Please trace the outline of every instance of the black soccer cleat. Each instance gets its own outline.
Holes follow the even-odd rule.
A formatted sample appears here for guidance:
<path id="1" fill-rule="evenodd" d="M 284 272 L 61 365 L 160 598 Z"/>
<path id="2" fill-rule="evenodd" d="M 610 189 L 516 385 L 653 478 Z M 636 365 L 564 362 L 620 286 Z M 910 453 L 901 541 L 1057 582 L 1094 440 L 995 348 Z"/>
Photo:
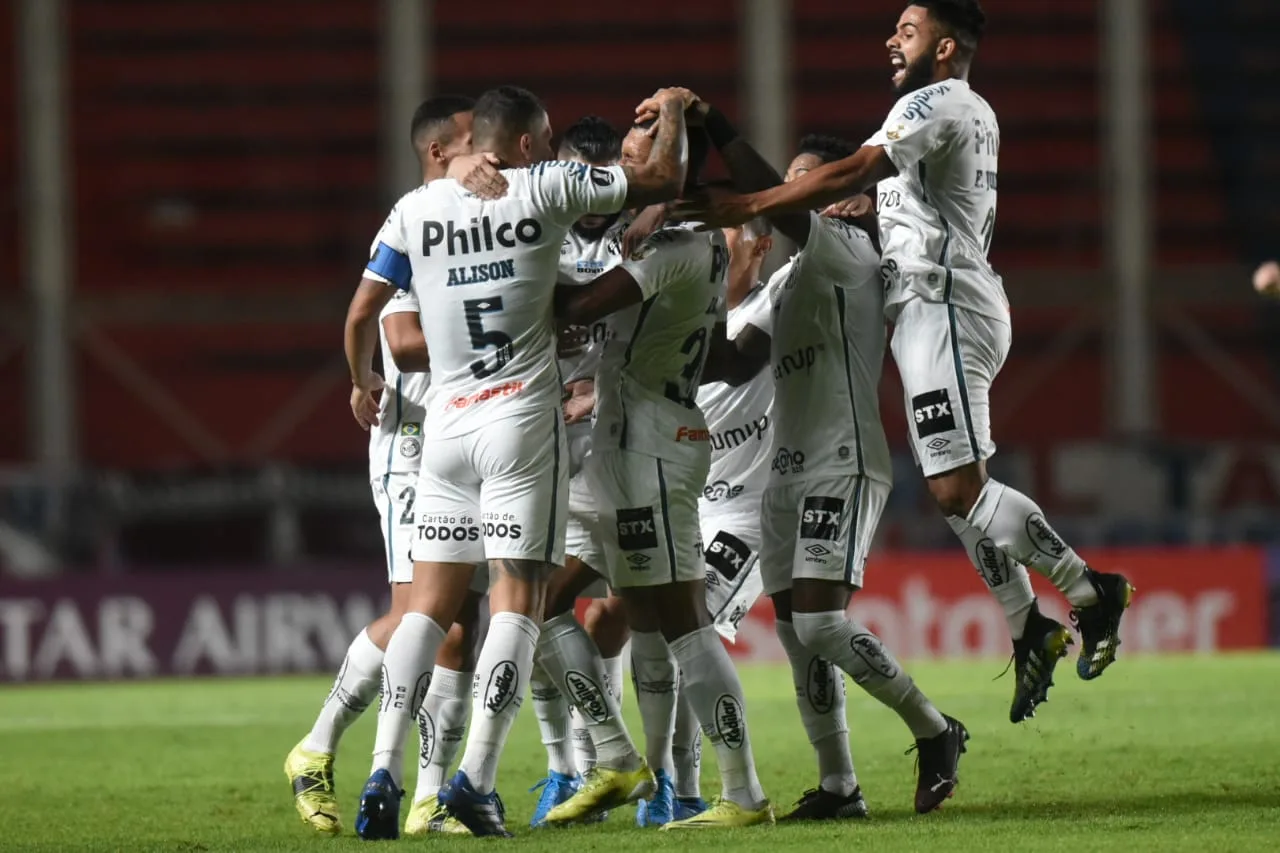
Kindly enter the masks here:
<path id="1" fill-rule="evenodd" d="M 480 794 L 473 786 L 465 772 L 460 769 L 440 789 L 438 799 L 452 817 L 459 821 L 476 837 L 489 836 L 509 838 L 514 836 L 505 826 L 505 806 L 495 790 L 487 794 Z"/>
<path id="2" fill-rule="evenodd" d="M 1077 673 L 1081 679 L 1090 680 L 1099 676 L 1115 661 L 1120 642 L 1119 629 L 1124 612 L 1129 606 L 1136 590 L 1123 575 L 1100 573 L 1086 568 L 1086 575 L 1096 592 L 1099 600 L 1094 604 L 1071 611 L 1071 619 L 1081 635 L 1082 647 L 1077 663 Z"/>
<path id="3" fill-rule="evenodd" d="M 1066 656 L 1068 646 L 1074 643 L 1070 633 L 1064 625 L 1041 614 L 1033 602 L 1021 639 L 1014 640 L 1015 691 L 1010 712 L 1010 721 L 1015 724 L 1033 716 L 1037 705 L 1048 701 L 1047 694 L 1053 683 L 1053 672 L 1059 660 Z"/>
<path id="4" fill-rule="evenodd" d="M 915 808 L 918 813 L 924 814 L 934 810 L 953 794 L 958 784 L 958 765 L 961 755 L 967 751 L 966 743 L 969 739 L 969 733 L 961 722 L 944 714 L 947 726 L 944 731 L 931 738 L 917 739 L 915 746 L 907 751 L 917 751 L 918 782 L 915 797 Z"/>
<path id="5" fill-rule="evenodd" d="M 868 808 L 859 786 L 855 788 L 849 796 L 844 796 L 819 788 L 806 790 L 794 809 L 778 819 L 783 822 L 802 821 L 822 821 L 852 819 L 862 819 L 868 817 Z"/>

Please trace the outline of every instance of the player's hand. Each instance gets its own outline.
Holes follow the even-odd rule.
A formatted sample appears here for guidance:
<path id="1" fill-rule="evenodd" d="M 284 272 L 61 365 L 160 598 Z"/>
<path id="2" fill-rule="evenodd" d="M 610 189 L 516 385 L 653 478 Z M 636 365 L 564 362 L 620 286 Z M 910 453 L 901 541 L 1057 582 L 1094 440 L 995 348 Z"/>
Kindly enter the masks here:
<path id="1" fill-rule="evenodd" d="M 645 208 L 640 212 L 628 227 L 621 240 L 621 254 L 624 259 L 630 258 L 643 242 L 651 235 L 661 228 L 667 218 L 667 207 L 663 204 L 656 204 Z"/>
<path id="2" fill-rule="evenodd" d="M 581 354 L 588 344 L 590 332 L 590 328 L 585 326 L 567 325 L 560 328 L 557 338 L 557 357 L 562 359 L 573 358 Z"/>
<path id="3" fill-rule="evenodd" d="M 481 153 L 455 157 L 451 162 L 447 172 L 447 177 L 455 179 L 467 190 L 485 200 L 495 200 L 504 197 L 508 189 L 508 183 L 499 170 L 501 160 L 491 153 Z"/>
<path id="4" fill-rule="evenodd" d="M 860 194 L 847 199 L 830 205 L 821 212 L 823 217 L 842 219 L 855 219 L 873 212 L 874 206 L 870 197 L 865 194 Z"/>
<path id="5" fill-rule="evenodd" d="M 379 423 L 380 409 L 379 403 L 375 395 L 383 389 L 385 383 L 380 375 L 372 374 L 354 383 L 350 399 L 351 410 L 356 421 L 362 429 L 367 430 Z"/>
<path id="6" fill-rule="evenodd" d="M 565 421 L 566 424 L 574 424 L 590 418 L 594 408 L 595 402 L 594 381 L 590 379 L 585 379 L 570 383 L 565 389 L 570 393 L 563 405 Z"/>
<path id="7" fill-rule="evenodd" d="M 700 124 L 709 107 L 690 90 L 682 87 L 668 87 L 657 91 L 654 95 L 641 102 L 636 108 L 635 123 L 642 123 L 659 118 L 663 103 L 678 98 L 683 105 L 686 115 L 686 122 L 690 124 Z M 650 132 L 656 132 L 652 127 Z"/>
<path id="8" fill-rule="evenodd" d="M 681 222 L 698 223 L 697 231 L 736 227 L 745 224 L 756 216 L 752 206 L 752 197 L 719 188 L 705 188 L 688 198 L 676 202 L 669 210 L 670 217 Z"/>
<path id="9" fill-rule="evenodd" d="M 1280 265 L 1275 260 L 1263 264 L 1255 271 L 1253 279 L 1254 288 L 1259 295 L 1270 298 L 1280 299 Z"/>

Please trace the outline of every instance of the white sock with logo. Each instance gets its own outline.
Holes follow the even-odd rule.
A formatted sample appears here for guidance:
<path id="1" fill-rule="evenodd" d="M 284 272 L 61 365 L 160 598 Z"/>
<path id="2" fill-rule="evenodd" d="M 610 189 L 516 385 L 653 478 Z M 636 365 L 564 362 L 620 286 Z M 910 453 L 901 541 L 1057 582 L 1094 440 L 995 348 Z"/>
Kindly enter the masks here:
<path id="1" fill-rule="evenodd" d="M 993 479 L 988 479 L 967 519 L 970 525 L 984 532 L 1012 561 L 1032 568 L 1045 577 L 1077 608 L 1097 603 L 1097 594 L 1086 574 L 1086 564 L 1058 535 L 1049 525 L 1038 505 L 1027 496 Z"/>
<path id="2" fill-rule="evenodd" d="M 963 518 L 956 516 L 947 516 L 947 521 L 960 540 L 970 560 L 982 577 L 989 590 L 999 603 L 1004 613 L 1013 639 L 1021 639 L 1028 616 L 1036 600 L 1025 566 L 1012 561 L 982 530 L 972 526 Z"/>
<path id="3" fill-rule="evenodd" d="M 947 722 L 883 645 L 880 640 L 865 627 L 851 620 L 843 610 L 817 613 L 793 613 L 792 618 L 797 637 L 806 648 L 835 664 L 852 677 L 855 683 L 881 702 L 897 712 L 917 739 L 936 736 L 946 730 Z"/>
<path id="4" fill-rule="evenodd" d="M 850 749 L 846 711 L 846 695 L 842 672 L 828 661 L 811 651 L 800 642 L 792 623 L 777 619 L 775 630 L 790 664 L 798 707 L 803 725 L 816 754 L 821 789 L 843 796 L 850 796 L 858 785 Z"/>
<path id="5" fill-rule="evenodd" d="M 762 808 L 766 799 L 756 773 L 745 714 L 745 705 L 741 684 L 727 651 L 713 626 L 705 626 L 681 637 L 670 644 L 683 674 L 682 687 L 716 753 L 723 786 L 723 798 L 751 810 Z"/>
<path id="6" fill-rule="evenodd" d="M 531 693 L 534 711 L 540 730 L 542 742 L 547 751 L 548 770 L 572 777 L 575 773 L 575 764 L 568 738 L 571 717 L 570 708 L 555 680 L 541 665 L 536 656 L 531 681 Z"/>
<path id="7" fill-rule="evenodd" d="M 456 671 L 437 666 L 433 670 L 428 692 L 418 715 L 418 723 L 420 742 L 418 774 L 413 802 L 419 802 L 437 794 L 444 781 L 461 745 L 465 733 L 473 673 Z"/>
<path id="8" fill-rule="evenodd" d="M 574 762 L 579 774 L 584 775 L 596 766 L 596 749 L 591 740 L 591 735 L 581 715 L 576 709 L 570 708 L 570 712 L 573 723 L 572 737 L 573 741 Z M 623 657 L 621 655 L 603 659 L 607 682 L 606 688 L 613 697 L 618 707 L 621 708 L 624 692 Z"/>
<path id="9" fill-rule="evenodd" d="M 384 653 L 369 637 L 367 630 L 362 630 L 351 642 L 331 689 L 311 730 L 303 744 L 305 750 L 333 755 L 343 734 L 377 697 L 381 682 L 381 669 Z"/>
<path id="10" fill-rule="evenodd" d="M 655 773 L 661 768 L 670 776 L 675 774 L 672 752 L 672 742 L 676 704 L 677 665 L 671 651 L 660 632 L 633 632 L 631 639 L 632 673 L 646 743 L 645 756 L 650 767 Z"/>
<path id="11" fill-rule="evenodd" d="M 681 675 L 678 688 L 677 707 L 674 730 L 673 755 L 675 770 L 674 784 L 676 796 L 682 799 L 701 798 L 700 785 L 701 743 L 702 733 L 697 717 L 689 702 Z"/>
<path id="12" fill-rule="evenodd" d="M 411 612 L 404 614 L 389 643 L 383 659 L 382 698 L 374 744 L 372 771 L 386 769 L 399 787 L 403 776 L 403 750 L 406 737 L 425 698 L 434 661 L 447 632 L 424 613 Z"/>
<path id="13" fill-rule="evenodd" d="M 530 680 L 539 632 L 538 626 L 529 618 L 513 612 L 499 612 L 492 616 L 486 638 L 478 659 L 473 684 L 473 700 L 471 726 L 460 768 L 464 772 L 477 792 L 487 794 L 494 790 L 501 752 L 523 701 L 523 693 Z"/>
<path id="14" fill-rule="evenodd" d="M 603 661 L 594 643 L 576 619 L 574 613 L 570 612 L 551 618 L 543 624 L 538 644 L 539 659 L 549 675 L 556 679 L 565 697 L 578 712 L 578 717 L 589 731 L 596 755 L 596 765 L 615 770 L 634 770 L 640 766 L 641 758 L 628 732 L 616 701 L 606 687 L 607 676 Z"/>

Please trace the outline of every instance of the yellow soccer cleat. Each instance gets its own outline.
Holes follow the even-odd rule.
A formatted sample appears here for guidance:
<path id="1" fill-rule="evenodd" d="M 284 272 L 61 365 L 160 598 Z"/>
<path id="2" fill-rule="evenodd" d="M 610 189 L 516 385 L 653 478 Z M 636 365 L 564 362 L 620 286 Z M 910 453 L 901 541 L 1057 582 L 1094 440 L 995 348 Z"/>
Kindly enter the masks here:
<path id="1" fill-rule="evenodd" d="M 758 809 L 747 809 L 731 801 L 721 799 L 716 801 L 707 810 L 687 819 L 674 821 L 664 824 L 659 830 L 664 831 L 716 829 L 738 828 L 775 823 L 775 817 L 772 805 L 767 801 Z"/>
<path id="2" fill-rule="evenodd" d="M 342 830 L 335 792 L 333 772 L 334 760 L 333 755 L 305 750 L 300 742 L 287 756 L 284 766 L 284 771 L 294 792 L 295 807 L 302 820 L 318 832 L 330 835 L 338 835 Z"/>
<path id="3" fill-rule="evenodd" d="M 642 758 L 640 767 L 631 771 L 621 771 L 597 766 L 587 773 L 580 788 L 572 797 L 549 811 L 544 818 L 547 825 L 562 825 L 587 821 L 599 814 L 651 796 L 656 788 L 655 776 Z"/>
<path id="4" fill-rule="evenodd" d="M 404 829 L 405 836 L 418 836 L 435 833 L 462 835 L 471 835 L 470 831 L 459 821 L 450 815 L 445 807 L 438 802 L 438 797 L 434 795 L 414 803 L 409 812 Z"/>

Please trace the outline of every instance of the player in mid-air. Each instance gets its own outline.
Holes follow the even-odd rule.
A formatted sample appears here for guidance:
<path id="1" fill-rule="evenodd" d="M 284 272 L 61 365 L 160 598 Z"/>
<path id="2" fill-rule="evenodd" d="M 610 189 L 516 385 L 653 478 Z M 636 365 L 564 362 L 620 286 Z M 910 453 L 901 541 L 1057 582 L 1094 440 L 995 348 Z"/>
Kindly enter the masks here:
<path id="1" fill-rule="evenodd" d="M 997 214 L 999 127 L 993 110 L 967 83 L 986 18 L 977 0 L 922 0 L 906 7 L 888 44 L 894 87 L 901 96 L 881 129 L 852 155 L 814 169 L 798 180 L 748 195 L 725 194 L 683 205 L 682 216 L 717 225 L 733 225 L 758 217 L 802 213 L 878 185 L 879 226 L 882 233 L 886 317 L 895 324 L 891 347 L 903 384 L 913 449 L 934 499 L 1004 611 L 1013 639 L 1016 684 L 1009 718 L 1015 723 L 1027 718 L 1046 697 L 1057 661 L 1066 654 L 1072 637 L 1066 627 L 1040 613 L 1024 565 L 1046 576 L 1070 603 L 1083 645 L 1076 669 L 1082 679 L 1096 678 L 1116 659 L 1121 619 L 1135 591 L 1124 576 L 1093 571 L 1050 525 L 1038 505 L 1027 496 L 988 476 L 984 462 L 996 452 L 990 433 L 989 388 L 1006 357 L 1011 338 L 1009 310 L 1002 283 L 987 260 Z"/>
<path id="2" fill-rule="evenodd" d="M 356 832 L 365 839 L 397 838 L 404 737 L 430 681 L 431 664 L 472 581 L 475 561 L 488 560 L 491 573 L 489 630 L 476 664 L 471 725 L 459 771 L 439 790 L 439 802 L 475 835 L 507 836 L 505 813 L 495 789 L 499 757 L 529 683 L 544 605 L 546 578 L 563 560 L 568 477 L 552 304 L 559 253 L 566 233 L 580 216 L 670 200 L 682 186 L 685 168 L 684 120 L 680 105 L 666 111 L 656 128 L 652 157 L 631 167 L 595 168 L 576 163 L 550 162 L 551 125 L 542 103 L 525 89 L 507 86 L 486 91 L 473 108 L 473 147 L 480 156 L 454 159 L 449 175 L 467 176 L 483 165 L 487 180 L 503 184 L 502 198 L 486 201 L 449 178 L 420 188 L 399 200 L 377 237 L 377 246 L 353 300 L 346 331 L 346 350 L 353 377 L 353 406 L 371 411 L 377 380 L 366 369 L 376 339 L 375 318 L 396 289 L 412 289 L 422 307 L 420 318 L 431 361 L 432 381 L 425 408 L 413 581 L 406 610 L 384 656 L 383 696 L 374 748 L 373 771 L 361 797 Z"/>
<path id="3" fill-rule="evenodd" d="M 341 735 L 378 695 L 384 650 L 405 609 L 412 577 L 410 550 L 417 476 L 420 463 L 423 406 L 430 379 L 416 301 L 409 292 L 401 292 L 383 308 L 379 321 L 385 387 L 377 424 L 372 426 L 369 444 L 371 484 L 384 538 L 391 595 L 390 610 L 371 623 L 351 643 L 332 688 L 308 736 L 289 753 L 285 766 L 300 817 L 320 833 L 336 834 L 342 831 L 333 780 L 334 758 Z M 428 830 L 435 810 L 435 796 L 460 742 L 466 724 L 476 621 L 482 589 L 468 597 L 437 656 L 430 688 L 418 714 L 421 743 L 417 791 L 405 831 L 412 834 Z M 471 98 L 443 94 L 426 101 L 414 112 L 409 135 L 420 162 L 424 184 L 443 177 L 453 156 L 471 153 Z M 439 820 L 434 829 L 456 830 L 456 821 Z"/>

